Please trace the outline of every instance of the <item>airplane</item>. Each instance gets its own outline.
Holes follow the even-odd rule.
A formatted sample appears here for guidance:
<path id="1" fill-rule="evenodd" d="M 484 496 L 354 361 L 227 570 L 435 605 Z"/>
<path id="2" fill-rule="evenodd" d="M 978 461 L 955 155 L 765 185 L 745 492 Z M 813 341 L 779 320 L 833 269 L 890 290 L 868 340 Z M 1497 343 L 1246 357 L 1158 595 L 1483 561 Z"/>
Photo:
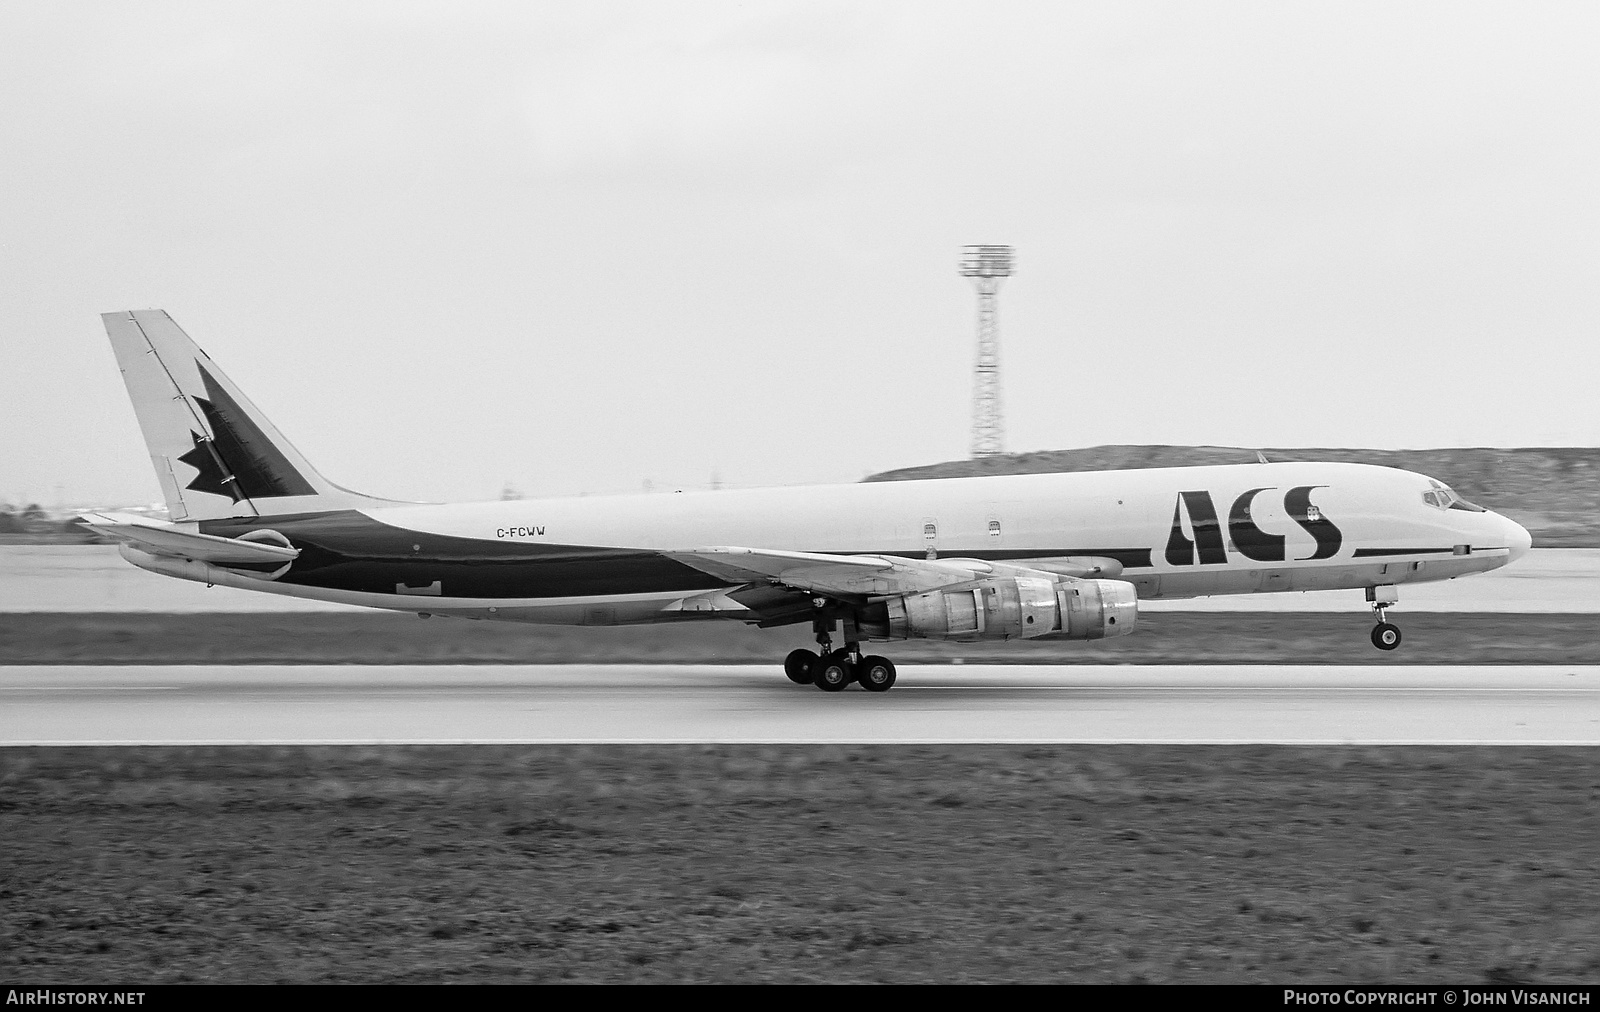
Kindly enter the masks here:
<path id="1" fill-rule="evenodd" d="M 594 626 L 727 619 L 767 627 L 811 622 L 819 649 L 791 651 L 782 665 L 789 680 L 835 693 L 854 683 L 878 693 L 896 684 L 894 662 L 860 648 L 872 640 L 1102 639 L 1134 633 L 1140 600 L 1333 589 L 1363 589 L 1377 620 L 1370 639 L 1381 651 L 1398 648 L 1402 633 L 1386 618 L 1402 584 L 1443 580 L 1502 567 L 1530 550 L 1530 532 L 1502 515 L 1466 501 L 1441 481 L 1409 471 L 1354 463 L 1276 462 L 1018 475 L 578 498 L 429 504 L 374 498 L 331 483 L 302 456 L 164 310 L 102 314 L 171 518 L 92 512 L 80 521 L 115 542 L 128 562 L 155 573 L 215 585 L 433 616 Z"/>

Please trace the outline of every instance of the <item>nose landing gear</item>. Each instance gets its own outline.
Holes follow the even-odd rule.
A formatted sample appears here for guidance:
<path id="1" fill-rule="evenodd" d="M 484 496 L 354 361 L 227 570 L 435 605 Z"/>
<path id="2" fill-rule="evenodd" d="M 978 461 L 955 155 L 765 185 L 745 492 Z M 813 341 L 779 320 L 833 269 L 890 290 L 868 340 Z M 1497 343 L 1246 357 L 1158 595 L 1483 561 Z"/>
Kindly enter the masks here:
<path id="1" fill-rule="evenodd" d="M 1366 598 L 1370 604 L 1378 621 L 1371 634 L 1371 643 L 1380 650 L 1389 651 L 1396 649 L 1402 641 L 1402 635 L 1398 627 L 1388 622 L 1386 618 L 1387 607 L 1398 603 L 1398 588 L 1392 585 L 1367 587 Z"/>

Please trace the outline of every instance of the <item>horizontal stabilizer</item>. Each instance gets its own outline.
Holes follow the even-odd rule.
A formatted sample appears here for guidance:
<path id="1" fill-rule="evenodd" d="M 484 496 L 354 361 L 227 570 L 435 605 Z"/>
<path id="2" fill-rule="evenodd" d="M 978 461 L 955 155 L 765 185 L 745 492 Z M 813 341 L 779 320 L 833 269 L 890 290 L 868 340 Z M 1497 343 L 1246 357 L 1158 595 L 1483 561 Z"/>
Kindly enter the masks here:
<path id="1" fill-rule="evenodd" d="M 693 614 L 697 613 L 740 614 L 747 614 L 751 612 L 750 608 L 731 598 L 726 590 L 718 590 L 698 593 L 673 601 L 662 608 L 662 612 Z"/>
<path id="2" fill-rule="evenodd" d="M 260 565 L 264 564 L 285 565 L 299 556 L 299 549 L 272 544 L 213 536 L 184 530 L 173 524 L 128 514 L 110 513 L 89 513 L 80 518 L 80 523 L 101 534 L 155 555 L 210 563 L 223 566 Z"/>

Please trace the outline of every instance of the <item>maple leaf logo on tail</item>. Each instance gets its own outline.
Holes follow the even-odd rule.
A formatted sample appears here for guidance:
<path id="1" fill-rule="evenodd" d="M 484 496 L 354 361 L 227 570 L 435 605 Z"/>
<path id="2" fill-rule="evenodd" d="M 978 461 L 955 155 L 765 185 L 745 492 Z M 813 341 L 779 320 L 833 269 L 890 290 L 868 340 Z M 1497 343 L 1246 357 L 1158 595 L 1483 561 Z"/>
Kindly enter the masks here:
<path id="1" fill-rule="evenodd" d="M 190 490 L 231 497 L 236 503 L 245 497 L 235 476 L 227 473 L 219 458 L 207 445 L 209 441 L 201 435 L 190 430 L 194 445 L 193 449 L 176 459 L 196 469 L 198 473 L 186 487 Z"/>
<path id="2" fill-rule="evenodd" d="M 214 438 L 210 440 L 191 431 L 195 448 L 177 458 L 199 472 L 186 488 L 196 491 L 227 496 L 237 502 L 244 499 L 315 495 L 316 491 L 205 368 L 197 363 L 208 397 L 193 395 L 192 399 L 211 428 Z"/>

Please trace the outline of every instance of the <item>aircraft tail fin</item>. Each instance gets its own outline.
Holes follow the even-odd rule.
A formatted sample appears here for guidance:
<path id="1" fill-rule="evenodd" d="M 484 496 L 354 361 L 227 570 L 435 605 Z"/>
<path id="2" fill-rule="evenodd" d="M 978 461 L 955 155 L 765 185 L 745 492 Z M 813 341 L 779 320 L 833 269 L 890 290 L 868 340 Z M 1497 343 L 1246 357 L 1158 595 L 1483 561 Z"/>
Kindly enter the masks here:
<path id="1" fill-rule="evenodd" d="M 101 314 L 148 447 L 172 521 L 185 521 L 356 508 L 392 504 L 336 486 L 318 473 L 164 310 L 144 310 Z"/>

